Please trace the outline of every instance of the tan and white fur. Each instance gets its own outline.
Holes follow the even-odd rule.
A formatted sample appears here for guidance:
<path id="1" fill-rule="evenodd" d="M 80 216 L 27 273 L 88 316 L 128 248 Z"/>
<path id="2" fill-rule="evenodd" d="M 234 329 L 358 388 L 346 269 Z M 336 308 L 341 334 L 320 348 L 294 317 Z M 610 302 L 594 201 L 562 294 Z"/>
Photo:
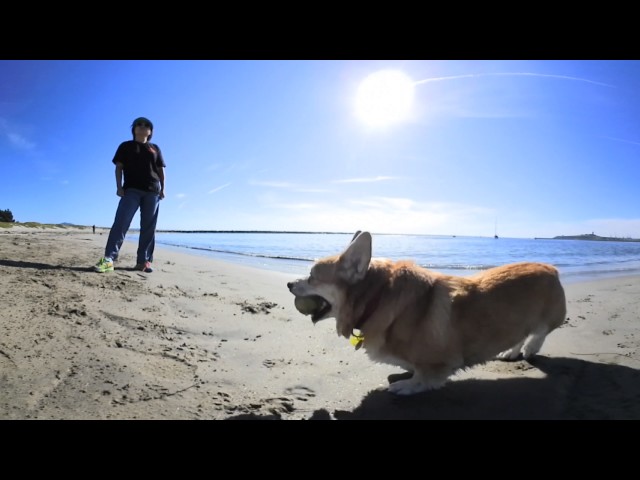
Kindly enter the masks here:
<path id="1" fill-rule="evenodd" d="M 348 338 L 355 332 L 363 336 L 362 346 L 373 361 L 400 366 L 412 373 L 412 377 L 389 384 L 389 391 L 403 396 L 442 387 L 456 371 L 497 358 L 504 360 L 528 359 L 539 352 L 547 335 L 565 321 L 566 300 L 557 269 L 549 264 L 524 262 L 495 267 L 467 277 L 450 276 L 423 268 L 410 261 L 394 261 L 372 257 L 372 238 L 370 233 L 358 231 L 342 253 L 321 259 L 314 263 L 309 276 L 287 283 L 290 293 L 299 297 L 318 296 L 318 307 L 310 314 L 314 323 L 327 318 L 335 318 L 338 335 Z"/>

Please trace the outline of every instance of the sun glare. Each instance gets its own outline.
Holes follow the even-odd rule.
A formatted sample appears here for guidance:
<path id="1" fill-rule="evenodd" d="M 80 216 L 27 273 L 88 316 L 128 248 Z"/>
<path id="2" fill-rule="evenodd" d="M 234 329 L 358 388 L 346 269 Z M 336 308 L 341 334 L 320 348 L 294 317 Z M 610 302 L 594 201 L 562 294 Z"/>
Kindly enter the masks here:
<path id="1" fill-rule="evenodd" d="M 367 125 L 374 126 L 384 126 L 404 120 L 408 117 L 413 102 L 415 82 L 408 76 L 402 72 L 394 70 L 384 70 L 372 74 L 365 78 L 358 88 L 355 101 L 356 116 Z"/>

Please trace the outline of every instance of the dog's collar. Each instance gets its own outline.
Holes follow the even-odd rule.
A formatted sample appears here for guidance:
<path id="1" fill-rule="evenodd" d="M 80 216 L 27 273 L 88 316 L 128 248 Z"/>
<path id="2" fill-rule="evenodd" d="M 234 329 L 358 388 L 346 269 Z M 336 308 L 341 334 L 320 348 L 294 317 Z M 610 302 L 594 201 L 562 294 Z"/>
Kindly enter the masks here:
<path id="1" fill-rule="evenodd" d="M 352 330 L 361 330 L 364 324 L 378 308 L 380 301 L 381 293 L 384 287 L 383 283 L 377 290 L 370 301 L 367 304 L 362 314 L 357 321 Z"/>

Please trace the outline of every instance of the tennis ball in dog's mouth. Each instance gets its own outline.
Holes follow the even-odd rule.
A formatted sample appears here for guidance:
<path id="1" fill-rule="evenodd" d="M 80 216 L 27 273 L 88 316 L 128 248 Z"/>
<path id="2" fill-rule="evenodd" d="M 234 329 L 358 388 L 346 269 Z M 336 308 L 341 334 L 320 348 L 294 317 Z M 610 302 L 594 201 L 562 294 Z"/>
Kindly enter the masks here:
<path id="1" fill-rule="evenodd" d="M 295 308 L 301 313 L 305 315 L 311 315 L 312 313 L 320 308 L 322 299 L 317 296 L 296 296 L 294 302 Z"/>

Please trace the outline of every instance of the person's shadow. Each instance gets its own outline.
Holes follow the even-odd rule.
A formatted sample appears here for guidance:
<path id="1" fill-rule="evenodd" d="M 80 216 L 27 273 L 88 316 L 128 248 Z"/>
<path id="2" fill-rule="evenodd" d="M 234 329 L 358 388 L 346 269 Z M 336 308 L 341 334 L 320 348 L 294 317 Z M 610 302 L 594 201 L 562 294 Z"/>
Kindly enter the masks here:
<path id="1" fill-rule="evenodd" d="M 74 266 L 56 265 L 41 263 L 21 261 L 5 260 L 0 259 L 0 266 L 3 266 L 19 268 L 29 268 L 39 270 L 65 270 L 85 272 L 95 272 L 93 265 L 85 266 Z M 118 266 L 117 271 L 131 271 L 129 272 L 139 271 L 135 266 Z"/>
<path id="2" fill-rule="evenodd" d="M 19 268 L 28 268 L 40 270 L 62 270 L 85 271 L 93 271 L 93 266 L 70 266 L 56 265 L 41 263 L 34 262 L 20 261 L 6 260 L 0 259 L 0 265 L 3 266 Z"/>
<path id="3" fill-rule="evenodd" d="M 340 420 L 572 420 L 588 419 L 609 420 L 640 419 L 640 370 L 615 364 L 596 363 L 574 358 L 554 358 L 538 356 L 528 362 L 545 374 L 540 378 L 515 378 L 492 380 L 462 380 L 449 382 L 441 389 L 409 396 L 397 396 L 385 390 L 375 390 L 368 393 L 353 411 L 338 410 L 332 412 L 333 418 Z M 309 420 L 332 419 L 329 411 L 323 409 L 314 411 Z M 257 415 L 244 415 L 228 419 L 258 419 Z M 389 381 L 396 381 L 401 375 L 391 375 Z M 277 419 L 271 416 L 259 419 Z"/>

